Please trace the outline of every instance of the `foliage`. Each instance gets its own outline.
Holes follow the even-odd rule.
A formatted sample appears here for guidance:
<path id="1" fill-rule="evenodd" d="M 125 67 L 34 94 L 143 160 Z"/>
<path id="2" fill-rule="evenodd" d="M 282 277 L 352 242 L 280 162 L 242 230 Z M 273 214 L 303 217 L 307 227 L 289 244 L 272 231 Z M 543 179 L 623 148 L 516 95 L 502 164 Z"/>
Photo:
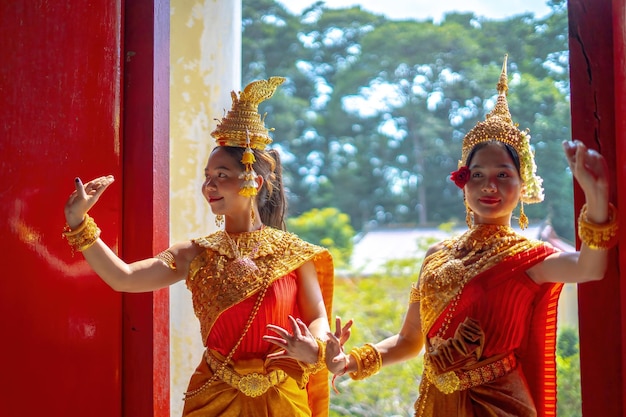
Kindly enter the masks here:
<path id="1" fill-rule="evenodd" d="M 296 234 L 308 242 L 328 248 L 333 256 L 335 267 L 345 267 L 349 261 L 353 248 L 353 241 L 355 232 L 350 223 L 349 217 L 335 208 L 326 208 L 322 209 L 313 209 L 297 217 L 292 218 L 288 218 L 287 223 L 288 230 Z"/>
<path id="2" fill-rule="evenodd" d="M 580 361 L 578 337 L 578 330 L 571 327 L 563 327 L 559 332 L 557 343 L 557 379 L 558 383 L 557 398 L 557 415 L 563 417 L 582 417 L 582 411 L 580 365 Z"/>
<path id="3" fill-rule="evenodd" d="M 296 215 L 317 207 L 335 207 L 350 217 L 352 225 L 358 232 L 368 225 L 403 224 L 431 225 L 465 218 L 462 194 L 447 178 L 456 167 L 463 135 L 491 109 L 494 103 L 495 87 L 504 54 L 509 53 L 509 103 L 514 121 L 523 129 L 530 128 L 547 197 L 545 203 L 527 207 L 526 214 L 533 220 L 550 220 L 558 235 L 574 241 L 571 177 L 559 143 L 570 138 L 568 83 L 567 13 L 565 0 L 550 0 L 551 14 L 540 19 L 526 13 L 500 20 L 489 20 L 470 13 L 448 13 L 441 23 L 412 20 L 394 21 L 356 7 L 329 10 L 319 1 L 301 15 L 293 15 L 273 0 L 243 0 L 243 82 L 278 74 L 289 79 L 260 110 L 268 113 L 268 124 L 275 128 L 274 143 L 283 156 L 285 178 L 290 206 Z"/>
<path id="4" fill-rule="evenodd" d="M 334 314 L 346 320 L 352 318 L 355 322 L 351 335 L 346 347 L 361 346 L 365 343 L 379 341 L 394 334 L 399 331 L 408 303 L 408 297 L 413 278 L 402 276 L 384 274 L 376 277 L 358 278 L 341 278 L 336 280 L 334 307 Z M 339 377 L 336 384 L 339 394 L 331 391 L 330 416 L 348 416 L 376 417 L 385 416 L 413 416 L 413 404 L 416 399 L 423 366 L 422 358 L 418 357 L 405 363 L 386 367 L 379 373 L 364 381 L 353 381 L 348 376 Z M 416 259 L 406 261 L 413 262 L 414 271 L 419 271 L 420 265 Z"/>

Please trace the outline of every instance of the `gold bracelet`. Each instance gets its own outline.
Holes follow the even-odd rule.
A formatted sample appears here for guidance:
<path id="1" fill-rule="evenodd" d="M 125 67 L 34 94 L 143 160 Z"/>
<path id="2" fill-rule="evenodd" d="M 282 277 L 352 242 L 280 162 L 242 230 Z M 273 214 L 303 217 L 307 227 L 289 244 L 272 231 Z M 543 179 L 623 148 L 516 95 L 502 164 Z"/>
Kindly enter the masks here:
<path id="1" fill-rule="evenodd" d="M 63 234 L 66 237 L 70 237 L 75 236 L 82 232 L 85 228 L 87 225 L 87 219 L 91 217 L 86 214 L 82 221 L 78 226 L 77 228 L 73 229 L 66 223 Z"/>
<path id="2" fill-rule="evenodd" d="M 360 348 L 353 348 L 349 353 L 355 358 L 357 365 L 357 370 L 348 374 L 354 380 L 359 380 L 367 378 L 377 373 L 382 368 L 382 357 L 379 351 L 372 344 L 368 343 Z"/>
<path id="3" fill-rule="evenodd" d="M 325 357 L 326 355 L 326 343 L 319 338 L 315 338 L 318 345 L 318 354 L 317 361 L 311 364 L 301 363 L 301 365 L 305 372 L 309 375 L 315 374 L 326 367 Z"/>
<path id="4" fill-rule="evenodd" d="M 578 235 L 582 242 L 591 249 L 602 250 L 606 250 L 612 248 L 617 244 L 619 227 L 618 218 L 618 213 L 616 208 L 613 204 L 609 203 L 609 221 L 603 224 L 597 224 L 589 222 L 587 218 L 587 204 L 584 204 L 580 212 L 578 220 Z"/>
<path id="5" fill-rule="evenodd" d="M 73 230 L 66 224 L 63 235 L 67 240 L 72 250 L 72 256 L 77 251 L 81 252 L 89 248 L 96 242 L 100 235 L 101 231 L 97 226 L 93 219 L 88 215 L 86 213 L 84 220 L 77 228 Z"/>

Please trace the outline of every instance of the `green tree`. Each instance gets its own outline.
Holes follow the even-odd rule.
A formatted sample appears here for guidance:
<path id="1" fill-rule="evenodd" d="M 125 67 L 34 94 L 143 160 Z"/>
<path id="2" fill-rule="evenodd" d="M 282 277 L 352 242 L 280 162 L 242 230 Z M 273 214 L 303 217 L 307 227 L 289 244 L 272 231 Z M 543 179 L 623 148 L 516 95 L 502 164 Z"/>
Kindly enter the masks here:
<path id="1" fill-rule="evenodd" d="M 297 217 L 288 218 L 287 223 L 288 230 L 298 235 L 308 242 L 328 248 L 333 256 L 334 263 L 336 267 L 346 267 L 352 253 L 355 232 L 350 223 L 349 217 L 335 208 L 326 208 L 322 209 L 313 209 Z"/>
<path id="2" fill-rule="evenodd" d="M 580 388 L 580 362 L 578 330 L 571 327 L 564 327 L 559 330 L 557 342 L 557 415 L 563 417 L 582 417 L 582 405 Z"/>
<path id="3" fill-rule="evenodd" d="M 292 212 L 300 214 L 314 207 L 335 207 L 349 215 L 354 228 L 359 231 L 368 225 L 403 223 L 436 224 L 465 218 L 462 194 L 448 179 L 449 173 L 457 167 L 462 138 L 493 106 L 502 57 L 509 52 L 510 104 L 513 119 L 522 129 L 529 128 L 537 154 L 539 173 L 545 179 L 546 203 L 525 207 L 531 220 L 549 219 L 559 235 L 573 241 L 572 181 L 560 146 L 561 140 L 570 139 L 567 70 L 567 13 L 565 0 L 550 0 L 552 14 L 540 19 L 525 14 L 501 20 L 480 19 L 471 13 L 449 13 L 441 23 L 411 20 L 393 21 L 355 7 L 344 9 L 328 9 L 318 2 L 300 16 L 292 16 L 272 0 L 244 1 L 243 64 L 244 82 L 272 75 L 285 75 L 289 80 L 260 110 L 269 112 L 268 125 L 276 129 L 274 144 L 283 154 L 285 183 Z"/>

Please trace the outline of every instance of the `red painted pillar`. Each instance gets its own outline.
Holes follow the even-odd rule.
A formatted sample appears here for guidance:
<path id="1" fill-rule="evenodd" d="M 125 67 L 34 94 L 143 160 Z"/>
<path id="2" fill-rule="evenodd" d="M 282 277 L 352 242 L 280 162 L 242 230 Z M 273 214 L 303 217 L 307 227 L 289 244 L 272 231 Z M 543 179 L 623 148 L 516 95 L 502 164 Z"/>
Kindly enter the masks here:
<path id="1" fill-rule="evenodd" d="M 127 262 L 150 257 L 168 247 L 169 243 L 169 8 L 169 0 L 126 0 L 124 22 L 124 57 L 123 162 L 124 182 L 123 199 L 124 203 L 122 256 Z M 165 289 L 154 293 L 138 294 L 123 294 L 123 364 L 122 387 L 124 417 L 169 417 L 169 291 Z"/>
<path id="2" fill-rule="evenodd" d="M 122 174 L 120 161 L 121 3 L 107 0 L 52 0 L 8 1 L 0 1 L 0 176 L 0 255 L 3 264 L 0 282 L 0 359 L 0 416 L 97 417 L 116 417 L 121 415 L 121 295 L 108 288 L 90 269 L 80 254 L 73 256 L 61 233 L 64 224 L 63 205 L 74 187 L 73 177 L 79 175 L 86 179 L 110 173 L 118 178 L 91 213 L 102 229 L 102 236 L 115 251 L 119 248 Z"/>
<path id="3" fill-rule="evenodd" d="M 622 219 L 626 204 L 626 143 L 624 123 L 624 80 L 624 12 L 624 0 L 570 0 L 568 4 L 569 16 L 571 98 L 573 137 L 582 141 L 588 146 L 601 152 L 608 161 L 612 181 L 610 198 L 622 211 Z M 624 378 L 626 354 L 624 347 L 626 319 L 626 290 L 619 271 L 625 267 L 626 256 L 619 246 L 610 252 L 610 265 L 604 280 L 600 282 L 581 284 L 579 288 L 581 375 L 583 415 L 587 417 L 615 417 L 624 415 L 626 394 Z M 575 206 L 577 213 L 585 199 L 577 185 L 575 191 Z M 626 245 L 626 227 L 622 227 L 620 234 L 620 247 Z"/>
<path id="4" fill-rule="evenodd" d="M 626 0 L 613 0 L 613 46 L 614 82 L 615 123 L 616 129 L 615 135 L 617 166 L 615 178 L 617 193 L 617 202 L 622 211 L 626 210 Z M 616 341 L 621 348 L 621 390 L 619 394 L 621 401 L 621 415 L 626 415 L 626 320 L 624 311 L 626 304 L 626 285 L 622 284 L 619 287 L 622 310 L 621 315 L 621 338 Z M 618 267 L 620 271 L 626 271 L 626 251 L 622 249 L 617 251 L 620 255 Z M 625 248 L 626 216 L 622 213 L 621 220 L 622 229 L 621 236 L 622 248 Z"/>
<path id="5" fill-rule="evenodd" d="M 63 206 L 73 187 L 73 178 L 78 175 L 85 180 L 111 173 L 117 178 L 90 213 L 101 228 L 103 241 L 128 261 L 152 255 L 168 245 L 168 83 L 169 3 L 158 0 L 34 0 L 30 1 L 0 1 L 0 150 L 0 252 L 4 261 L 0 283 L 0 356 L 3 361 L 0 373 L 0 416 L 95 417 L 169 417 L 169 385 L 168 290 L 152 294 L 126 295 L 112 291 L 91 270 L 80 254 L 73 255 L 62 237 Z"/>

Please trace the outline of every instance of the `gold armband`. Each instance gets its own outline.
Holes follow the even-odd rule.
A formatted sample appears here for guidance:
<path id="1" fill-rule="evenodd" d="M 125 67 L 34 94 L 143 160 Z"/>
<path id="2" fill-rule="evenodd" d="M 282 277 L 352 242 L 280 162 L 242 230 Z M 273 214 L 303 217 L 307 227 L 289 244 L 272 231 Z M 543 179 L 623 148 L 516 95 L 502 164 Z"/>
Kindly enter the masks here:
<path id="1" fill-rule="evenodd" d="M 372 344 L 368 343 L 359 348 L 353 348 L 349 353 L 355 358 L 357 365 L 357 370 L 348 374 L 354 380 L 359 380 L 367 378 L 377 373 L 382 368 L 382 358 L 380 352 Z"/>
<path id="2" fill-rule="evenodd" d="M 77 251 L 81 252 L 89 248 L 96 242 L 100 235 L 101 231 L 97 226 L 93 219 L 88 215 L 86 213 L 84 220 L 77 228 L 73 230 L 67 225 L 65 226 L 63 235 L 67 240 L 72 250 L 72 256 L 76 250 Z"/>
<path id="3" fill-rule="evenodd" d="M 578 218 L 578 236 L 585 245 L 592 249 L 606 250 L 614 247 L 617 243 L 619 226 L 617 209 L 613 204 L 609 203 L 609 221 L 603 224 L 597 224 L 589 222 L 587 218 L 587 204 L 583 205 Z"/>
<path id="4" fill-rule="evenodd" d="M 177 269 L 175 259 L 172 253 L 168 250 L 165 250 L 153 257 L 160 260 L 166 264 L 171 270 L 176 271 Z"/>

